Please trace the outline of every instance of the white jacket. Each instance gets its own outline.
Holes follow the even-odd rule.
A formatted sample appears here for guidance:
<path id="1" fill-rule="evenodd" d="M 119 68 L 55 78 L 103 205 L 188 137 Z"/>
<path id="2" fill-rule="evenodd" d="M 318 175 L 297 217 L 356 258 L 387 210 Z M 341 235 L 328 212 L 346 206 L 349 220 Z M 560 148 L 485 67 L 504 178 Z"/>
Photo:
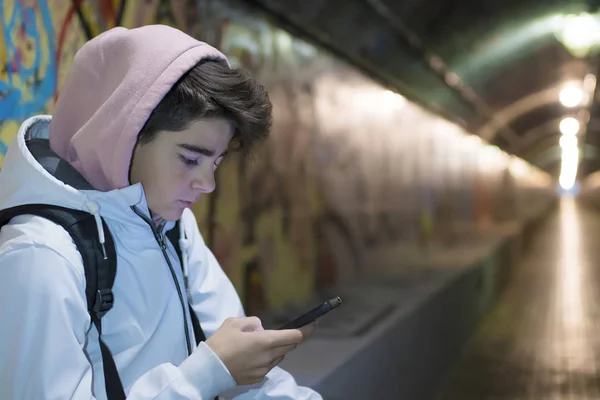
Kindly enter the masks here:
<path id="1" fill-rule="evenodd" d="M 31 203 L 47 203 L 90 212 L 97 211 L 107 223 L 114 237 L 118 260 L 118 270 L 113 288 L 115 296 L 114 307 L 102 319 L 103 337 L 113 354 L 128 399 L 208 399 L 235 387 L 235 382 L 224 365 L 206 344 L 201 343 L 188 358 L 184 323 L 183 310 L 169 267 L 147 221 L 132 210 L 131 205 L 145 217 L 150 218 L 141 184 L 108 192 L 81 189 L 83 184 L 78 174 L 56 158 L 46 157 L 41 166 L 24 140 L 35 139 L 43 149 L 46 142 L 50 116 L 29 118 L 22 126 L 16 140 L 9 148 L 0 176 L 0 209 Z M 100 350 L 97 330 L 91 323 L 86 304 L 84 270 L 81 257 L 65 229 L 42 218 L 28 215 L 15 218 L 0 231 L 0 399 L 106 399 Z M 187 264 L 192 305 L 208 338 L 227 318 L 245 314 L 234 288 L 203 240 L 192 212 L 186 209 L 181 224 L 190 243 L 182 248 Z M 298 386 L 288 373 L 275 367 L 262 384 L 254 386 L 235 399 L 321 399 L 320 395 L 310 389 Z M 182 272 L 175 252 L 167 240 L 168 252 L 181 288 L 184 288 Z M 193 343 L 193 330 L 187 314 L 188 327 Z M 170 223 L 164 227 L 162 234 L 174 225 Z M 48 170 L 61 177 L 57 179 Z"/>

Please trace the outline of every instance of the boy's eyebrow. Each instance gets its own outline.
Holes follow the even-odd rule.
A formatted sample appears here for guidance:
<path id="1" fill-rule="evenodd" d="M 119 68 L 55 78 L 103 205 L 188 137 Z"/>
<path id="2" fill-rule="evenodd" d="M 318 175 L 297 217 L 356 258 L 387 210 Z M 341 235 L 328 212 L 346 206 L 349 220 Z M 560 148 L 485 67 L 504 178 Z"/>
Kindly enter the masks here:
<path id="1" fill-rule="evenodd" d="M 197 146 L 183 143 L 184 144 L 178 144 L 178 146 L 186 150 L 197 153 L 207 156 L 211 157 L 215 155 L 217 153 L 213 150 L 212 150 Z M 219 156 L 221 157 L 225 156 L 227 153 L 227 151 L 225 151 Z"/>

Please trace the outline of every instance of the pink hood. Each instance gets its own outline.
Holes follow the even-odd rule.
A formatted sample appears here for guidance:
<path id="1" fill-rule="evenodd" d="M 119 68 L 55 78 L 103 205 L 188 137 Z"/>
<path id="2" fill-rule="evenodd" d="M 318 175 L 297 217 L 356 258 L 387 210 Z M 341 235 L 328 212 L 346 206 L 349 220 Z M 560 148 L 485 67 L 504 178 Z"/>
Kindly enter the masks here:
<path id="1" fill-rule="evenodd" d="M 224 55 L 213 47 L 199 41 L 176 29 L 162 25 L 151 25 L 129 30 L 121 27 L 108 30 L 85 44 L 77 53 L 55 107 L 50 127 L 50 145 L 53 151 L 79 171 L 95 189 L 102 191 L 121 189 L 130 185 L 128 175 L 133 150 L 138 134 L 155 107 L 182 75 L 203 59 L 209 58 L 227 61 Z"/>

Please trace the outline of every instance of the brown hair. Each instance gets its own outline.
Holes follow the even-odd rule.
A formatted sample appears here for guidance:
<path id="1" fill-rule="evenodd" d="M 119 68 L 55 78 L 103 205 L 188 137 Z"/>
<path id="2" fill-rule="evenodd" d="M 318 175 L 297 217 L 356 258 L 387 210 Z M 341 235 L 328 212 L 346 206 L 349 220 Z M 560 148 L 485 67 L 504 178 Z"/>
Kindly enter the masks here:
<path id="1" fill-rule="evenodd" d="M 220 60 L 202 60 L 179 79 L 152 112 L 138 136 L 138 144 L 148 144 L 162 131 L 181 131 L 187 128 L 193 121 L 204 118 L 225 118 L 233 123 L 235 131 L 232 141 L 235 150 L 249 151 L 269 136 L 272 123 L 272 105 L 266 89 L 253 78 L 250 73 L 242 69 L 232 69 Z"/>

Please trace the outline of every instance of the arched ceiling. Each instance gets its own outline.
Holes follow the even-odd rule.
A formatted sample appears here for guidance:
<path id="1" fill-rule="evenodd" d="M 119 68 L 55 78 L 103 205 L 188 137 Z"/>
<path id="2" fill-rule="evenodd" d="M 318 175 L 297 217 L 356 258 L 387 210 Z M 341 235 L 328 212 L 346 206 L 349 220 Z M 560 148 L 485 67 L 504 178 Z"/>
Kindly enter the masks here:
<path id="1" fill-rule="evenodd" d="M 266 11 L 297 34 L 318 43 L 409 98 L 456 122 L 506 151 L 519 156 L 555 175 L 560 161 L 558 122 L 565 116 L 575 116 L 586 125 L 581 145 L 583 155 L 579 170 L 581 177 L 600 168 L 600 106 L 596 100 L 600 91 L 597 84 L 590 103 L 583 109 L 565 109 L 559 102 L 558 97 L 564 83 L 571 80 L 581 81 L 587 76 L 600 74 L 600 59 L 596 51 L 575 55 L 559 39 L 564 17 L 571 14 L 600 12 L 600 0 L 576 1 L 554 0 L 336 0 L 251 0 L 255 5 Z"/>

